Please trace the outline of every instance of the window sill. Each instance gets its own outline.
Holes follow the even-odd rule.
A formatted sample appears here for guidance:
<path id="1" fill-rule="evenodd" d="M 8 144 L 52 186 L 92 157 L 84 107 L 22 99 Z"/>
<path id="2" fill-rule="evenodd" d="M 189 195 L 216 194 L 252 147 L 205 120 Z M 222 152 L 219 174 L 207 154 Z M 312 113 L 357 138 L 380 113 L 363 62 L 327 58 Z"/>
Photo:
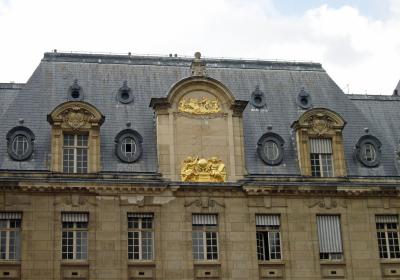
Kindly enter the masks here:
<path id="1" fill-rule="evenodd" d="M 88 260 L 61 260 L 61 266 L 72 266 L 70 265 L 77 266 L 89 266 L 89 264 Z"/>
<path id="2" fill-rule="evenodd" d="M 345 265 L 346 263 L 343 259 L 341 260 L 320 260 L 320 265 Z"/>
<path id="3" fill-rule="evenodd" d="M 380 259 L 380 263 L 385 264 L 398 264 L 400 263 L 400 259 Z"/>
<path id="4" fill-rule="evenodd" d="M 128 266 L 154 266 L 156 265 L 154 260 L 128 260 Z"/>
<path id="5" fill-rule="evenodd" d="M 18 266 L 16 265 L 21 265 L 21 261 L 19 260 L 0 260 L 0 265 L 13 265 Z"/>
<path id="6" fill-rule="evenodd" d="M 205 265 L 221 265 L 221 264 L 220 260 L 194 260 L 194 265 L 200 265 L 198 266 Z"/>
<path id="7" fill-rule="evenodd" d="M 258 261 L 258 264 L 261 265 L 285 265 L 285 261 L 283 260 L 266 260 L 264 261 Z"/>

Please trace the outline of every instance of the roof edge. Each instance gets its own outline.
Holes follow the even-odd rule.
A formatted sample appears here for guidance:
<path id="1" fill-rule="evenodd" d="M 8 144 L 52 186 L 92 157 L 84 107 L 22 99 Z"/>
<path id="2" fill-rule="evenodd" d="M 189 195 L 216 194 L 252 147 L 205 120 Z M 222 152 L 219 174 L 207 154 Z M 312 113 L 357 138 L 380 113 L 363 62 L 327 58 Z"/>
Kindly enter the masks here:
<path id="1" fill-rule="evenodd" d="M 103 54 L 81 53 L 51 52 L 45 52 L 42 61 L 57 62 L 71 62 L 86 63 L 109 64 L 120 64 L 143 65 L 168 66 L 189 67 L 194 58 L 189 57 L 167 56 L 135 55 L 130 54 Z M 325 71 L 320 63 L 272 60 L 233 59 L 221 58 L 206 58 L 202 59 L 207 63 L 207 68 L 229 68 L 252 69 L 281 70 L 314 71 Z"/>

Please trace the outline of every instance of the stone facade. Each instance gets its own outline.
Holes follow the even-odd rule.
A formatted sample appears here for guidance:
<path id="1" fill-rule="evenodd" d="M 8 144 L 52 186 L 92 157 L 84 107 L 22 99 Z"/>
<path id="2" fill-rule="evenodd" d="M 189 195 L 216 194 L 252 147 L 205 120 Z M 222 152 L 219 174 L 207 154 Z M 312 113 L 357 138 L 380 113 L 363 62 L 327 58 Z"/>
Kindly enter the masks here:
<path id="1" fill-rule="evenodd" d="M 0 85 L 0 137 L 8 141 L 0 141 L 0 279 L 105 280 L 176 279 L 217 280 L 297 280 L 342 279 L 353 280 L 400 279 L 399 215 L 400 201 L 397 138 L 400 132 L 395 116 L 384 122 L 379 117 L 399 113 L 398 97 L 346 97 L 318 64 L 239 61 L 233 60 L 203 60 L 198 52 L 194 59 L 88 55 L 48 53 L 26 85 Z M 378 244 L 378 219 L 384 219 L 385 242 L 390 248 Z M 324 242 L 336 242 L 336 250 L 326 251 Z M 31 142 L 24 142 L 21 127 L 28 131 Z M 367 114 L 373 103 L 379 113 L 374 116 Z M 322 227 L 322 219 L 328 219 L 332 224 Z M 69 164 L 74 167 L 70 172 L 64 168 Z M 307 106 L 299 106 L 306 96 Z M 73 135 L 69 144 L 65 135 Z M 382 250 L 392 253 L 385 257 Z M 8 156 L 10 150 L 18 156 Z"/>

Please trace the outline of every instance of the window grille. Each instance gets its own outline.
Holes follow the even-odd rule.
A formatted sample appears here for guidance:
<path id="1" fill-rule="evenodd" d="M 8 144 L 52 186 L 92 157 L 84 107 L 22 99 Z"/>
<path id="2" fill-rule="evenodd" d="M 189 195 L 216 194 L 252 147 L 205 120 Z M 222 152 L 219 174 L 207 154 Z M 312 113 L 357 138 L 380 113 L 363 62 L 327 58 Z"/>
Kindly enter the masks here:
<path id="1" fill-rule="evenodd" d="M 2 212 L 0 215 L 0 260 L 20 260 L 21 242 L 21 220 L 22 216 L 21 213 L 15 212 L 14 213 L 10 212 Z"/>
<path id="2" fill-rule="evenodd" d="M 66 173 L 88 173 L 88 134 L 64 134 L 63 145 L 63 171 Z"/>
<path id="3" fill-rule="evenodd" d="M 377 240 L 378 240 L 379 254 L 380 258 L 387 259 L 399 259 L 400 257 L 399 237 L 399 233 L 398 216 L 396 215 L 377 215 L 376 218 Z"/>
<path id="4" fill-rule="evenodd" d="M 88 256 L 88 213 L 62 213 L 62 259 L 67 260 L 86 260 Z"/>
<path id="5" fill-rule="evenodd" d="M 154 230 L 153 213 L 128 213 L 128 259 L 133 260 L 152 260 L 154 253 Z"/>
<path id="6" fill-rule="evenodd" d="M 218 260 L 218 230 L 217 215 L 213 214 L 192 214 L 192 240 L 193 256 L 194 260 Z"/>
<path id="7" fill-rule="evenodd" d="M 317 177 L 332 177 L 333 175 L 332 149 L 332 140 L 328 139 L 310 138 L 310 152 L 311 168 L 311 172 L 312 176 Z"/>

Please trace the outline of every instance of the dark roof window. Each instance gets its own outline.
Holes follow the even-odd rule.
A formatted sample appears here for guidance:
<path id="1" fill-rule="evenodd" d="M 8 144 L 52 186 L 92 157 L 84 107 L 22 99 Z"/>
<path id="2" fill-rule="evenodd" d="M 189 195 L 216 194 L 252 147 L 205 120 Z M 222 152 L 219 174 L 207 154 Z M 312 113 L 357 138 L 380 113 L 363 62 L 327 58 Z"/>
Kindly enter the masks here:
<path id="1" fill-rule="evenodd" d="M 118 133 L 118 134 L 115 138 L 116 147 L 115 148 L 115 153 L 118 158 L 123 162 L 128 163 L 132 163 L 136 161 L 141 157 L 142 153 L 142 142 L 143 140 L 141 135 L 137 131 L 129 129 L 126 129 Z"/>
<path id="2" fill-rule="evenodd" d="M 78 83 L 78 81 L 79 80 L 75 79 L 73 85 L 72 84 L 69 88 L 68 95 L 68 100 L 77 101 L 82 101 L 84 98 L 82 88 Z"/>
<path id="3" fill-rule="evenodd" d="M 8 152 L 10 156 L 13 160 L 19 161 L 23 161 L 29 159 L 33 152 L 33 148 L 35 136 L 31 130 L 27 128 L 22 126 L 17 126 L 19 127 L 15 127 L 8 132 L 6 137 L 7 141 Z"/>
<path id="4" fill-rule="evenodd" d="M 124 85 L 120 88 L 119 88 L 117 96 L 118 101 L 124 104 L 128 104 L 133 102 L 134 98 L 133 94 L 130 87 L 128 87 L 127 82 L 128 81 L 124 81 L 123 84 Z"/>
<path id="5" fill-rule="evenodd" d="M 282 162 L 283 158 L 284 150 L 284 140 L 277 134 L 271 132 L 267 132 L 257 141 L 257 152 L 260 158 L 268 165 L 278 165 Z"/>
<path id="6" fill-rule="evenodd" d="M 302 88 L 299 93 L 296 100 L 297 105 L 304 109 L 308 109 L 312 107 L 312 102 L 311 95 L 303 88 Z"/>
<path id="7" fill-rule="evenodd" d="M 364 166 L 369 167 L 376 167 L 380 164 L 381 154 L 381 142 L 375 137 L 371 135 L 363 135 L 359 140 L 356 145 L 356 157 Z"/>
<path id="8" fill-rule="evenodd" d="M 266 99 L 265 95 L 260 89 L 258 85 L 257 85 L 251 96 L 250 102 L 253 106 L 257 108 L 261 108 L 265 106 L 266 104 Z"/>

